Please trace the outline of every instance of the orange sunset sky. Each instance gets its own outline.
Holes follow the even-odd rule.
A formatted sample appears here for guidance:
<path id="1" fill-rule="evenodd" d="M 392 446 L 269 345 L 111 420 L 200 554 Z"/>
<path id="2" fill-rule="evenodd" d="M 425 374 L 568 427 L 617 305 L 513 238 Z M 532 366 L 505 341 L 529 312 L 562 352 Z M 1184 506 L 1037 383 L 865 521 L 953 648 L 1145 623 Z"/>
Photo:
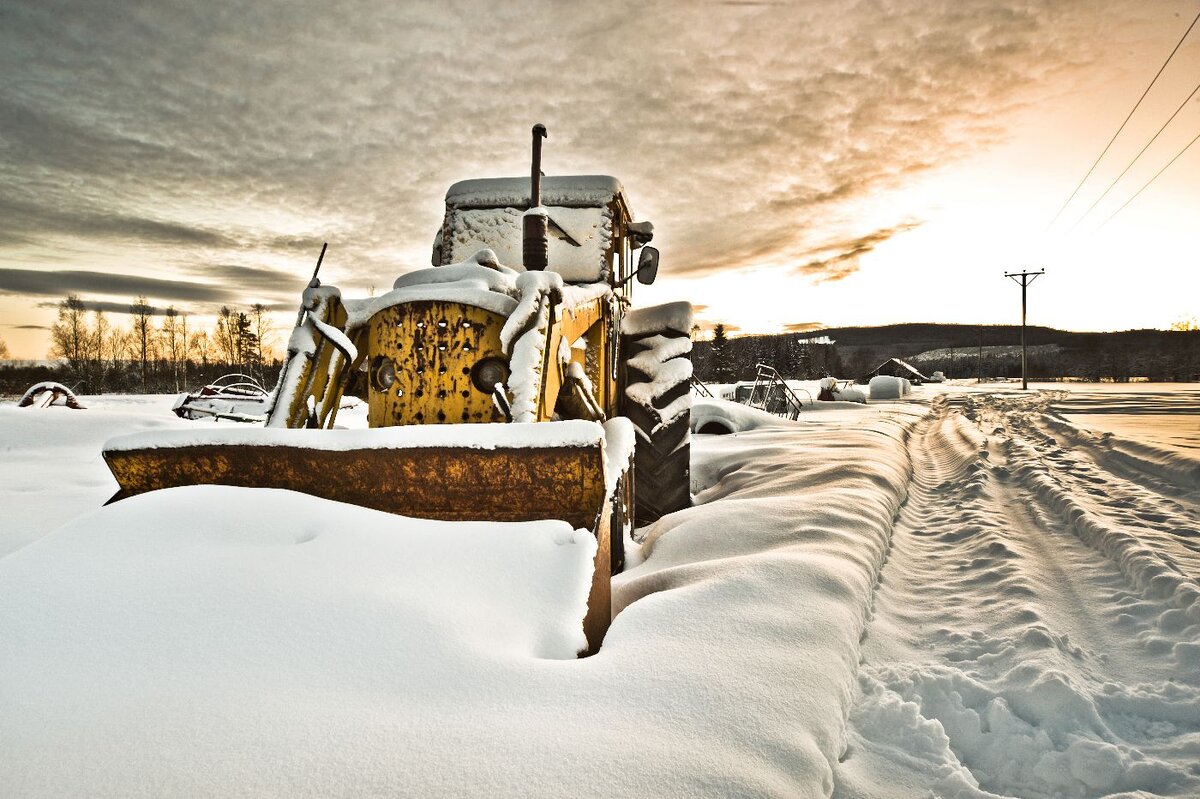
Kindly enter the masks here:
<path id="1" fill-rule="evenodd" d="M 1051 221 L 1200 11 L 1198 0 L 1016 2 L 415 3 L 373 0 L 350 3 L 125 2 L 121 0 L 20 0 L 0 5 L 0 335 L 17 358 L 44 358 L 57 303 L 70 292 L 117 315 L 139 294 L 158 308 L 175 305 L 202 327 L 221 304 L 268 303 L 286 327 L 323 240 L 331 245 L 321 277 L 352 296 L 389 287 L 396 274 L 427 266 L 446 186 L 462 178 L 528 174 L 528 127 L 539 120 L 549 127 L 543 166 L 546 174 L 605 173 L 622 178 L 638 217 L 653 220 L 663 260 L 658 285 L 637 290 L 639 304 L 689 298 L 705 327 L 719 321 L 742 333 L 912 321 L 1007 323 L 1019 321 L 1019 292 L 1003 271 L 1046 268 L 1030 294 L 1030 322 L 1083 331 L 1159 327 L 1200 312 L 1200 143 L 1190 149 L 1111 221 L 1104 221 L 1200 132 L 1200 73 L 1200 24 L 1188 36 L 1111 150 L 1053 226 Z M 1085 212 L 1180 104 L 1179 115 L 1095 209 Z"/>

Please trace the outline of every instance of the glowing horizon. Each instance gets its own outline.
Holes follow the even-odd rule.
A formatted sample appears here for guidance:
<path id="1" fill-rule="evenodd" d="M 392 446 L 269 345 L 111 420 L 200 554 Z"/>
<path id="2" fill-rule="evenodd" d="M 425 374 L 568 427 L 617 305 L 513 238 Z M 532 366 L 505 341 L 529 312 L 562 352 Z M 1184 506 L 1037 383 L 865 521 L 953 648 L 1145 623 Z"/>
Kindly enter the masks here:
<path id="1" fill-rule="evenodd" d="M 1194 99 L 1082 225 L 1075 222 L 1191 90 L 1200 61 L 1200 32 L 1193 32 L 1112 150 L 1056 225 L 1046 227 L 1195 15 L 1195 3 L 913 3 L 889 9 L 837 3 L 616 6 L 586 11 L 531 5 L 512 15 L 482 5 L 477 13 L 380 3 L 355 16 L 327 7 L 303 8 L 285 24 L 269 11 L 222 0 L 223 14 L 168 2 L 137 11 L 80 0 L 54 12 L 36 4 L 3 11 L 0 59 L 7 77 L 0 100 L 0 335 L 16 358 L 44 358 L 55 304 L 70 292 L 117 309 L 142 293 L 156 306 L 174 305 L 203 325 L 221 304 L 268 303 L 286 327 L 322 241 L 331 242 L 322 277 L 353 295 L 388 286 L 397 274 L 426 266 L 446 187 L 462 178 L 526 173 L 527 127 L 537 120 L 549 127 L 544 168 L 548 174 L 612 173 L 624 181 L 638 216 L 653 220 L 663 257 L 659 284 L 636 292 L 639 304 L 689 298 L 706 328 L 720 320 L 744 335 L 811 323 L 831 327 L 917 322 L 1012 324 L 1019 320 L 1019 298 L 1003 271 L 1045 267 L 1048 275 L 1030 291 L 1030 323 L 1079 331 L 1161 327 L 1199 313 L 1200 145 L 1192 148 L 1108 225 L 1094 229 L 1200 131 L 1200 102 Z"/>

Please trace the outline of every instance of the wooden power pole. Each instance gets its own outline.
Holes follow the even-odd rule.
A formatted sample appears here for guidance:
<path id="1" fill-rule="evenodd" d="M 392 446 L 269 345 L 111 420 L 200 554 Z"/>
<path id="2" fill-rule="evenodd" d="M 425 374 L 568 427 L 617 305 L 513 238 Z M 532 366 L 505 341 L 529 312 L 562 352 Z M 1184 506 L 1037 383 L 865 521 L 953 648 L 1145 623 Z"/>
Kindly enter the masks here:
<path id="1" fill-rule="evenodd" d="M 1037 272 L 1005 273 L 1005 275 L 1021 285 L 1022 291 L 1021 344 L 1021 363 L 1022 389 L 1026 391 L 1028 387 L 1027 370 L 1026 325 L 1027 297 L 1027 287 L 1036 277 L 1045 273 L 1044 269 Z"/>

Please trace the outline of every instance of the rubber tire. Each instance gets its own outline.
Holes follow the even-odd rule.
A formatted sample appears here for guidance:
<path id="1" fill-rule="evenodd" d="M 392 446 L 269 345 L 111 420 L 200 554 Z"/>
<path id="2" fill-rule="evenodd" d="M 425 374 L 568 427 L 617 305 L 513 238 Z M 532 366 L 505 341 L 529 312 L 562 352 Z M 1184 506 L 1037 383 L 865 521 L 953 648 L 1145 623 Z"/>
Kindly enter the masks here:
<path id="1" fill-rule="evenodd" d="M 682 381 L 648 405 L 637 402 L 626 390 L 624 414 L 635 426 L 637 437 L 634 458 L 635 478 L 634 519 L 638 527 L 654 522 L 663 516 L 690 506 L 690 411 L 683 413 L 668 425 L 662 427 L 660 411 L 691 390 L 690 382 Z M 641 340 L 656 335 L 672 338 L 687 336 L 672 330 L 661 330 L 634 339 L 627 337 L 624 349 L 625 361 L 625 384 L 627 388 L 639 383 L 650 382 L 650 377 L 631 365 L 628 360 L 652 348 Z"/>

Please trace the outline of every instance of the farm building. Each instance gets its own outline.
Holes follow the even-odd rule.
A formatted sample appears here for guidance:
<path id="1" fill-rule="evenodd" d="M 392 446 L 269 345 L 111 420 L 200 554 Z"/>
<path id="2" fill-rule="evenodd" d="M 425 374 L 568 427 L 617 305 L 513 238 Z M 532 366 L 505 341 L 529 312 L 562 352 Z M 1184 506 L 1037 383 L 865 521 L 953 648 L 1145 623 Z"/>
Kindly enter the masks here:
<path id="1" fill-rule="evenodd" d="M 863 383 L 868 383 L 872 377 L 881 375 L 905 378 L 915 385 L 929 381 L 929 378 L 908 363 L 897 358 L 890 358 L 874 370 L 859 378 L 856 382 Z"/>

